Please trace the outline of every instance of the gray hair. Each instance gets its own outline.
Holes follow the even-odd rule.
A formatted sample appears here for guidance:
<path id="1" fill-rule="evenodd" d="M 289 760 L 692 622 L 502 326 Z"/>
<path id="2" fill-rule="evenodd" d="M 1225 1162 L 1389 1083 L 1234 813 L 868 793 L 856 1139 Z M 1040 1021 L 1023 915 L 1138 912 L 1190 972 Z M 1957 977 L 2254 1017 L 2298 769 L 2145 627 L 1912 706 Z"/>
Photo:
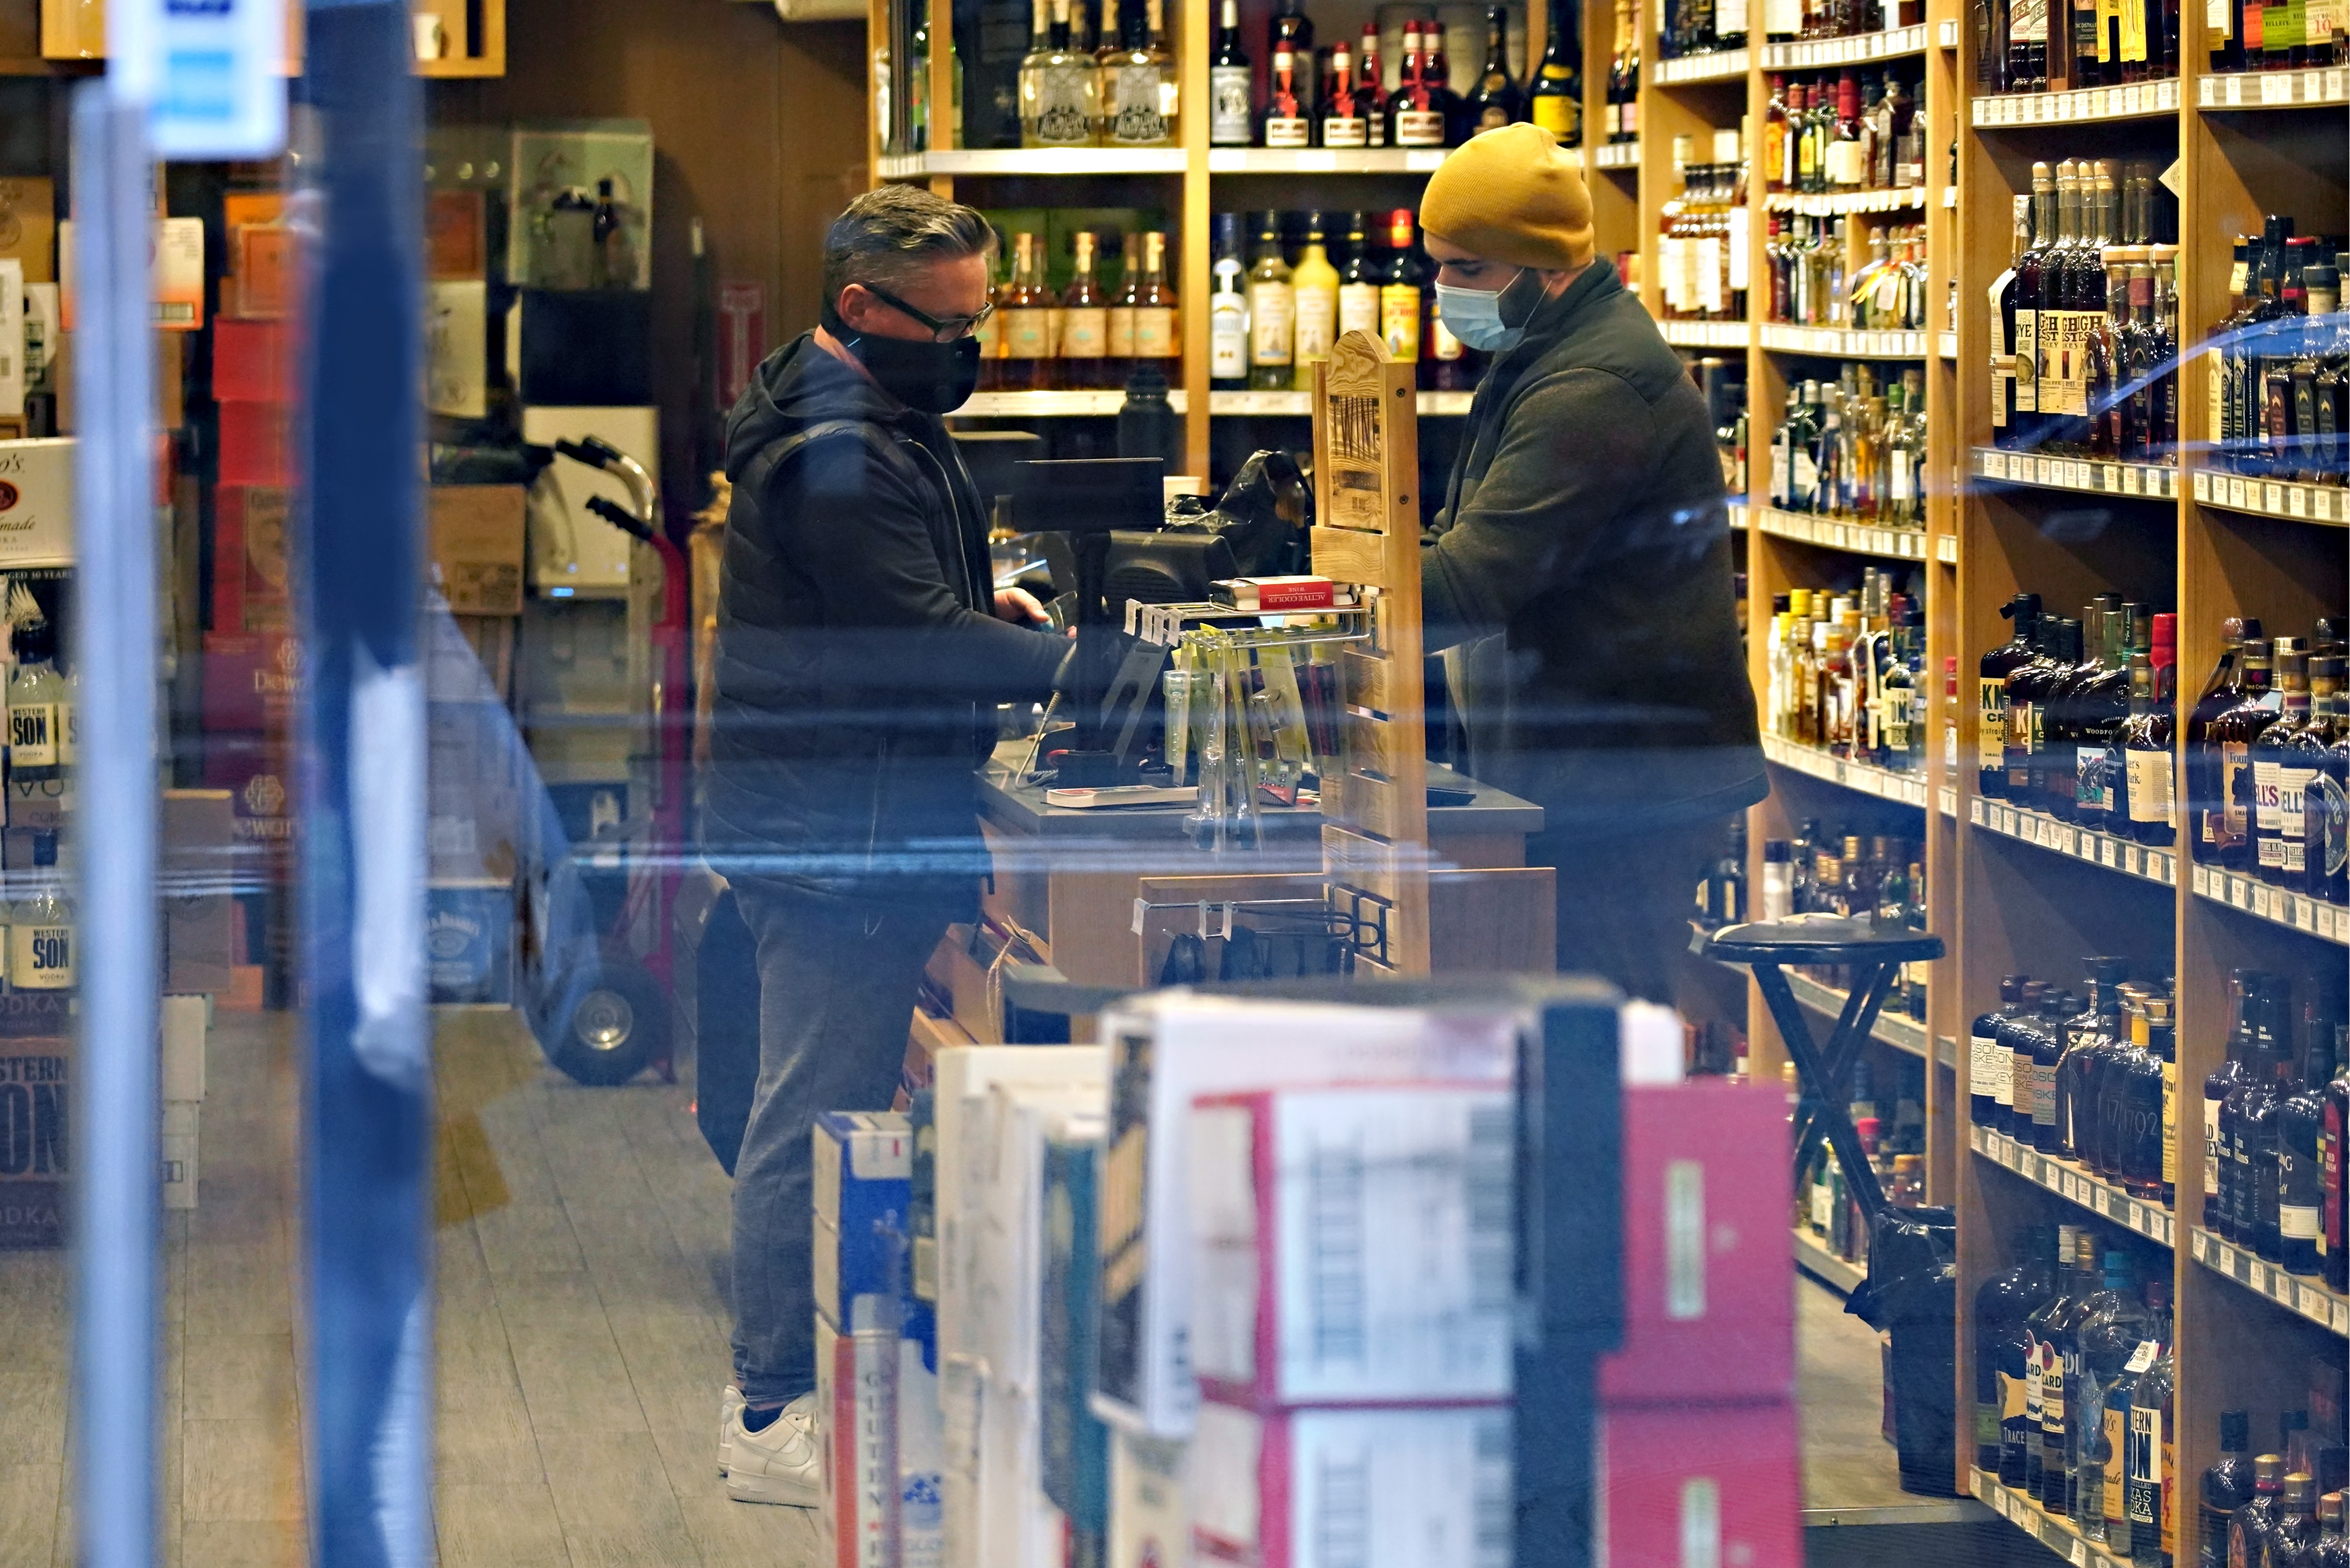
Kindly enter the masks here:
<path id="1" fill-rule="evenodd" d="M 978 210 L 941 197 L 917 185 L 885 184 L 858 195 L 827 230 L 822 280 L 826 304 L 836 306 L 842 289 L 850 283 L 876 284 L 894 291 L 901 289 L 932 261 L 995 253 L 998 237 L 985 217 Z"/>

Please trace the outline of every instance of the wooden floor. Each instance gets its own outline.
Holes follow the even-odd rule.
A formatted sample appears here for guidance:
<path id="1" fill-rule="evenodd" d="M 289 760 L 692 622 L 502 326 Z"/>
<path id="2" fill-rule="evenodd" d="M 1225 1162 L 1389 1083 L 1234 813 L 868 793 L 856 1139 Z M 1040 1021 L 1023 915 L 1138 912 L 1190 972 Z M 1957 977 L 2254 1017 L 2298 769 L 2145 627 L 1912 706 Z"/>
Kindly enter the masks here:
<path id="1" fill-rule="evenodd" d="M 1806 1509 L 1866 1509 L 1911 1505 L 1925 1501 L 1899 1490 L 1897 1449 L 1882 1436 L 1883 1392 L 1878 1334 L 1860 1319 L 1845 1314 L 1845 1298 L 1800 1271 L 1795 1275 L 1799 1410 L 1801 1421 Z"/>
<path id="2" fill-rule="evenodd" d="M 439 1561 L 448 1568 L 627 1568 L 638 1564 L 796 1568 L 817 1560 L 812 1516 L 803 1511 L 732 1503 L 714 1468 L 715 1413 L 727 1369 L 727 1180 L 698 1137 L 681 1086 L 583 1090 L 545 1069 L 535 1045 L 502 1013 L 458 1013 L 442 1018 L 437 1508 Z M 255 1568 L 304 1562 L 303 1497 L 291 1282 L 296 1075 L 287 1018 L 222 1013 L 213 1034 L 198 1209 L 167 1216 L 164 1556 L 171 1568 Z M 0 1322 L 8 1325 L 11 1354 L 0 1357 L 0 1568 L 73 1563 L 72 1525 L 65 1491 L 68 1291 L 63 1253 L 0 1251 Z"/>

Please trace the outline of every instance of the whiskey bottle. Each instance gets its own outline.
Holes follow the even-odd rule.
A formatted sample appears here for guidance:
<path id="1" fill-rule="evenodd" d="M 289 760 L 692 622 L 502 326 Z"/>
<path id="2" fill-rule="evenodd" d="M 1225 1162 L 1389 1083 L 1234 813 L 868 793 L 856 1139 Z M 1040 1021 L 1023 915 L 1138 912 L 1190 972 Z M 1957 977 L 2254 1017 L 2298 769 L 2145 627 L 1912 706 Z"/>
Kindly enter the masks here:
<path id="1" fill-rule="evenodd" d="M 2322 1274 L 2324 1260 L 2320 1250 L 2324 1209 L 2324 1142 L 2326 1090 L 2335 1076 L 2334 1022 L 2314 1003 L 2304 1008 L 2303 1064 L 2297 1086 L 2276 1108 L 2276 1145 L 2279 1241 L 2277 1262 L 2291 1272 L 2312 1276 Z"/>
<path id="2" fill-rule="evenodd" d="M 2059 675 L 2069 670 L 2075 659 L 2069 650 L 2068 631 L 2074 625 L 2063 617 L 2043 617 L 2038 625 L 2038 649 L 2033 658 L 2012 671 L 2007 680 L 2006 794 L 2022 807 L 2037 811 L 2043 806 L 2045 705 L 2050 688 Z"/>
<path id="3" fill-rule="evenodd" d="M 1059 373 L 1062 386 L 1073 389 L 1096 389 L 1108 386 L 1108 302 L 1096 277 L 1097 236 L 1091 231 L 1080 231 L 1074 235 L 1075 254 L 1074 275 L 1061 297 Z"/>
<path id="4" fill-rule="evenodd" d="M 1978 791 L 1986 797 L 1998 798 L 2007 795 L 2007 765 L 2005 750 L 2009 731 L 2008 681 L 2012 674 L 2036 657 L 2041 603 L 2039 595 L 2018 593 L 2000 612 L 2015 626 L 2010 641 L 1984 653 L 1980 660 L 1978 717 Z"/>
<path id="5" fill-rule="evenodd" d="M 1250 387 L 1255 390 L 1289 390 L 1294 383 L 1295 304 L 1291 270 L 1284 257 L 1277 212 L 1265 212 L 1258 215 L 1255 238 L 1256 259 L 1248 275 L 1247 296 L 1250 328 Z"/>
<path id="6" fill-rule="evenodd" d="M 1164 46 L 1159 0 L 1119 0 L 1120 44 L 1101 52 L 1103 145 L 1124 148 L 1156 148 L 1178 146 L 1179 97 L 1174 62 Z"/>
<path id="7" fill-rule="evenodd" d="M 2224 1040 L 2224 1061 L 2206 1077 L 2203 1088 L 2204 1188 L 2203 1227 L 2222 1238 L 2232 1236 L 2232 1162 L 2221 1126 L 2227 1096 L 2249 1079 L 2252 1070 L 2251 1054 L 2259 989 L 2268 978 L 2259 971 L 2239 969 L 2230 972 L 2230 1025 Z"/>
<path id="8" fill-rule="evenodd" d="M 2221 1105 L 2220 1121 L 2229 1210 L 2228 1236 L 2241 1248 L 2272 1259 L 2275 1251 L 2273 1168 L 2274 1109 L 2292 1074 L 2289 998 L 2282 980 L 2270 976 L 2256 992 L 2253 1013 L 2255 1032 L 2243 1081 L 2233 1086 Z"/>
<path id="9" fill-rule="evenodd" d="M 2118 1083 L 2114 1092 L 2121 1143 L 2120 1180 L 2126 1190 L 2146 1200 L 2168 1205 L 2175 1180 L 2177 1134 L 2177 1073 L 2175 1035 L 2170 1023 L 2170 1002 L 2158 994 L 2145 996 L 2131 1015 L 2132 1052 L 2121 1061 Z"/>
<path id="10" fill-rule="evenodd" d="M 2014 289 L 2015 417 L 2012 443 L 2020 450 L 2035 450 L 2044 439 L 2044 424 L 2039 379 L 2046 354 L 2041 339 L 2043 303 L 2046 311 L 2051 342 L 2058 316 L 2052 263 L 2059 244 L 2058 208 L 2054 176 L 2047 162 L 2035 162 L 2032 168 L 2033 243 L 2017 262 Z M 2052 386 L 2047 412 L 2053 414 L 2055 401 Z"/>
<path id="11" fill-rule="evenodd" d="M 2218 755 L 2208 744 L 2210 723 L 2241 700 L 2244 646 L 2247 639 L 2262 635 L 2258 619 L 2231 617 L 2221 624 L 2222 650 L 2200 694 L 2186 716 L 2185 751 L 2187 794 L 2186 825 L 2197 846 L 2197 858 L 2207 865 L 2217 864 L 2219 837 L 2222 825 L 2216 815 L 2223 810 Z"/>
<path id="12" fill-rule="evenodd" d="M 2350 1029 L 2336 1027 L 2334 1056 L 2334 1073 L 2322 1089 L 2323 1106 L 2321 1128 L 2321 1261 L 2323 1276 L 2329 1288 L 2341 1292 L 2350 1282 L 2350 1203 L 2345 1195 L 2345 1137 L 2350 1137 Z"/>
<path id="13" fill-rule="evenodd" d="M 2138 606 L 2125 603 L 2120 608 L 2105 610 L 2099 646 L 2102 662 L 2097 671 L 2081 682 L 2073 695 L 2070 733 L 2074 749 L 2073 819 L 2092 831 L 2113 832 L 2119 788 L 2116 780 L 2121 732 L 2130 715 L 2129 681 L 2130 644 L 2141 632 Z"/>
<path id="14" fill-rule="evenodd" d="M 1575 148 L 1582 145 L 1582 65 L 1579 14 L 1568 0 L 1549 0 L 1548 30 L 1544 54 L 1532 86 L 1529 109 L 1534 121 L 1550 133 L 1561 147 Z"/>
<path id="15" fill-rule="evenodd" d="M 2012 1428 L 2019 1466 L 2025 1407 L 2025 1321 L 2049 1298 L 2054 1235 L 2052 1227 L 2036 1224 L 2026 1234 L 2022 1260 L 2011 1268 L 1988 1278 L 1974 1297 L 1976 1467 L 1989 1474 L 2001 1474 Z M 2020 1484 L 2020 1474 L 2007 1484 Z"/>
<path id="16" fill-rule="evenodd" d="M 1508 60 L 1507 8 L 1498 4 L 1487 7 L 1487 54 L 1478 79 L 1467 97 L 1463 111 L 1467 136 L 1528 119 L 1528 99 L 1511 72 Z"/>
<path id="17" fill-rule="evenodd" d="M 1086 147 L 1097 144 L 1100 123 L 1101 82 L 1098 62 L 1090 55 L 1073 47 L 1069 0 L 1037 0 L 1038 36 L 1035 46 L 1019 66 L 1018 86 L 1024 148 Z"/>
<path id="18" fill-rule="evenodd" d="M 2169 1568 L 2174 1550 L 2175 1524 L 2174 1444 L 2175 1334 L 2167 1286 L 2158 1278 L 2147 1284 L 2149 1331 L 2132 1366 L 2151 1348 L 2151 1363 L 2137 1372 L 2129 1390 L 2127 1422 L 2128 1448 L 2124 1499 L 2128 1552 L 2137 1568 Z"/>
<path id="19" fill-rule="evenodd" d="M 2108 830 L 2144 845 L 2168 846 L 2175 841 L 2177 818 L 2176 763 L 2171 743 L 2175 728 L 2175 613 L 2155 615 L 2150 645 L 2143 659 L 2133 654 L 2132 716 L 2121 734 L 2122 765 L 2116 775 L 2122 795 Z"/>
<path id="20" fill-rule="evenodd" d="M 2059 1222 L 2051 1263 L 2051 1283 L 2045 1298 L 2026 1316 L 2022 1337 L 2025 1353 L 2024 1383 L 2024 1419 L 2018 1425 L 2002 1420 L 2002 1481 L 2036 1499 L 2043 1489 L 2043 1435 L 2046 1398 L 2050 1381 L 2055 1382 L 2061 1411 L 2062 1371 L 2054 1344 L 2054 1324 L 2074 1305 L 2075 1285 L 2074 1264 L 2079 1226 Z"/>
<path id="21" fill-rule="evenodd" d="M 2075 1337 L 2078 1345 L 2077 1409 L 2072 1413 L 2072 1463 L 2075 1476 L 2074 1512 L 2085 1539 L 2111 1546 L 2117 1523 L 2125 1538 L 2119 1549 L 2126 1552 L 2127 1519 L 2122 1506 L 2122 1465 L 2126 1447 L 2127 1397 L 2123 1386 L 2130 1361 L 2146 1337 L 2150 1324 L 2145 1306 L 2133 1287 L 2129 1260 L 2124 1252 L 2105 1253 L 2103 1286 L 2086 1303 Z"/>
<path id="22" fill-rule="evenodd" d="M 2251 743 L 2280 716 L 2280 697 L 2272 688 L 2272 644 L 2265 639 L 2248 637 L 2243 647 L 2241 694 L 2236 703 L 2210 722 L 2205 735 L 2204 747 L 2215 761 L 2210 774 L 2217 782 L 2218 800 L 2206 823 L 2213 835 L 2218 864 L 2243 875 L 2254 871 L 2254 805 L 2250 753 Z"/>
<path id="23" fill-rule="evenodd" d="M 2253 1461 L 2253 1484 L 2251 1496 L 2236 1510 L 2228 1523 L 2226 1560 L 2231 1568 L 2238 1563 L 2267 1568 L 2266 1546 L 2281 1509 L 2284 1469 L 2282 1457 L 2273 1453 L 2257 1456 Z"/>
<path id="24" fill-rule="evenodd" d="M 2249 1413 L 2241 1408 L 2222 1411 L 2220 1420 L 2220 1459 L 2204 1470 L 2199 1478 L 2198 1533 L 2207 1563 L 2224 1563 L 2234 1516 L 2251 1501 L 2255 1494 L 2255 1475 L 2249 1443 Z"/>
<path id="25" fill-rule="evenodd" d="M 2341 655 L 2322 655 L 2310 659 L 2311 714 L 2288 742 L 2280 787 L 2300 802 L 2298 813 L 2286 808 L 2286 885 L 2315 900 L 2340 902 L 2332 884 L 2340 865 L 2346 804 L 2350 804 L 2343 765 L 2350 728 L 2345 713 L 2345 660 Z M 2293 876 L 2293 863 L 2297 850 L 2301 861 L 2297 880 Z"/>
<path id="26" fill-rule="evenodd" d="M 2017 420 L 2017 358 L 2018 275 L 2032 244 L 2032 197 L 2020 193 L 2012 198 L 2012 239 L 2011 265 L 1991 284 L 1991 292 L 1999 320 L 1993 329 L 1990 359 L 1992 440 L 1995 446 L 2011 449 L 2020 443 L 2021 429 Z"/>
<path id="27" fill-rule="evenodd" d="M 1237 0 L 1220 0 L 1219 28 L 1209 71 L 1210 142 L 1211 146 L 1248 146 L 1253 131 L 1252 62 L 1242 42 Z"/>
<path id="28" fill-rule="evenodd" d="M 2311 706 L 2305 654 L 2290 639 L 2279 638 L 2272 655 L 2279 701 L 2276 719 L 2253 738 L 2248 753 L 2251 775 L 2252 869 L 2262 881 L 2279 886 L 2297 887 L 2305 873 L 2305 829 L 2298 784 L 2287 785 L 2285 763 L 2294 734 L 2309 722 Z M 2294 864 L 2287 866 L 2288 847 Z M 2288 844 L 2287 821 L 2293 824 Z"/>
<path id="29" fill-rule="evenodd" d="M 2083 1226 L 2074 1234 L 2074 1293 L 2046 1325 L 2043 1335 L 2042 1453 L 2040 1503 L 2045 1512 L 2071 1517 L 2076 1501 L 2074 1439 L 2078 1411 L 2074 1396 L 2079 1378 L 2080 1331 L 2101 1282 L 2094 1232 Z"/>
<path id="30" fill-rule="evenodd" d="M 1124 387 L 1134 357 L 1135 311 L 1141 281 L 1141 234 L 1129 231 L 1120 235 L 1120 258 L 1118 282 L 1109 292 L 1107 312 L 1107 355 L 1110 361 L 1108 385 Z"/>
<path id="31" fill-rule="evenodd" d="M 1969 1075 L 1970 1117 L 1973 1124 L 2004 1133 L 2008 1129 L 2013 1097 L 2009 1068 L 2009 1054 L 1998 1033 L 2020 1004 L 2025 976 L 2010 974 L 2000 981 L 2000 1008 L 1976 1014 L 1970 1030 Z"/>
<path id="32" fill-rule="evenodd" d="M 1142 277 L 1134 294 L 1133 358 L 1136 368 L 1155 364 L 1170 383 L 1180 382 L 1180 304 L 1176 291 L 1167 281 L 1166 233 L 1154 230 L 1142 234 Z"/>

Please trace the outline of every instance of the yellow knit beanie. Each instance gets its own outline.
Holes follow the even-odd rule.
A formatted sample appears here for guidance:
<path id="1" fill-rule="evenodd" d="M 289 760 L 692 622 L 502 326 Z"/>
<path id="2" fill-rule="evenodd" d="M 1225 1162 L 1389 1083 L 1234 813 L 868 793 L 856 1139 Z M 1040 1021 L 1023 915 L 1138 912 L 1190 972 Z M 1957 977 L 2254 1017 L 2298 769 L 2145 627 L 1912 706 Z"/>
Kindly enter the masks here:
<path id="1" fill-rule="evenodd" d="M 1537 269 L 1571 270 L 1592 260 L 1594 242 L 1592 202 L 1581 169 L 1581 151 L 1559 148 L 1549 132 L 1532 123 L 1520 122 L 1483 131 L 1451 153 L 1430 179 L 1421 207 L 1423 230 L 1479 256 Z"/>

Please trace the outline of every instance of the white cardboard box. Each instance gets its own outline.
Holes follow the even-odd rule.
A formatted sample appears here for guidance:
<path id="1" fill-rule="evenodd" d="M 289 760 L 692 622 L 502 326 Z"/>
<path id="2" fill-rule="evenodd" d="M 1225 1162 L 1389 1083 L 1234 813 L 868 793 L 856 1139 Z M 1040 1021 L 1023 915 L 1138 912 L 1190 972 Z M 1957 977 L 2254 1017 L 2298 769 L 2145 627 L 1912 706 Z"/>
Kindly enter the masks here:
<path id="1" fill-rule="evenodd" d="M 162 1205 L 167 1210 L 192 1210 L 198 1205 L 199 1148 L 200 1104 L 165 1102 L 162 1111 L 161 1143 Z"/>
<path id="2" fill-rule="evenodd" d="M 31 566 L 69 566 L 73 560 L 74 441 L 69 437 L 0 441 L 0 569 Z"/>
<path id="3" fill-rule="evenodd" d="M 202 995 L 166 995 L 161 1000 L 161 1098 L 166 1102 L 202 1102 L 206 1096 L 206 1029 L 209 1014 L 209 998 Z"/>
<path id="4" fill-rule="evenodd" d="M 1107 1568 L 1170 1568 L 1192 1562 L 1186 1483 L 1187 1452 L 1181 1442 L 1113 1429 L 1110 1438 L 1110 1514 Z"/>
<path id="5" fill-rule="evenodd" d="M 1101 1028 L 1112 1054 L 1112 1109 L 1101 1196 L 1103 1291 L 1099 1376 L 1092 1401 L 1097 1414 L 1115 1426 L 1159 1437 L 1188 1437 L 1200 1397 L 1190 1359 L 1192 1289 L 1188 1185 L 1190 1107 L 1202 1095 L 1297 1086 L 1436 1081 L 1508 1087 L 1513 1083 L 1522 1017 L 1510 1010 L 1481 1013 L 1193 996 L 1178 992 L 1138 999 L 1104 1014 Z"/>
<path id="6" fill-rule="evenodd" d="M 1288 1090 L 1201 1098 L 1191 1112 L 1190 1198 L 1195 1241 L 1191 1350 L 1194 1367 L 1207 1397 L 1250 1407 L 1507 1400 L 1513 1392 L 1513 1096 L 1503 1087 L 1421 1084 Z"/>

